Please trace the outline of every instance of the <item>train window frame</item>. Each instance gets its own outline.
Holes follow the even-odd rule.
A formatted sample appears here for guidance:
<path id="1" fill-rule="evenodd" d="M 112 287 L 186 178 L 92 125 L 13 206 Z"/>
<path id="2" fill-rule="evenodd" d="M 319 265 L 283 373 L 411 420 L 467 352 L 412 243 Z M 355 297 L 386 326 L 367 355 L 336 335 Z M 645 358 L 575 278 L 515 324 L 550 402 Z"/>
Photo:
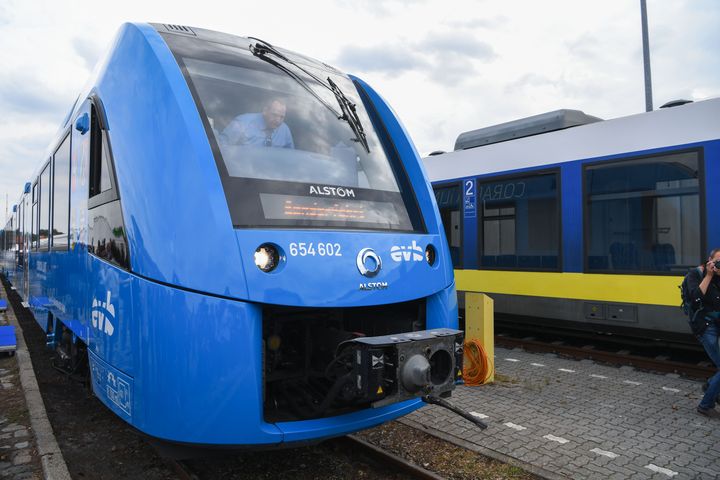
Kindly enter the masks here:
<path id="1" fill-rule="evenodd" d="M 71 199 L 72 157 L 71 133 L 70 129 L 66 129 L 60 137 L 53 150 L 52 159 L 52 194 L 53 204 L 51 212 L 52 220 L 52 224 L 50 236 L 52 240 L 51 245 L 51 251 L 65 251 L 69 250 L 70 244 L 70 217 Z M 67 181 L 67 195 L 66 199 L 68 208 L 67 213 L 66 239 L 64 244 L 56 245 L 56 238 L 62 238 L 62 235 L 57 235 L 54 233 L 56 224 L 55 211 L 55 204 L 57 199 L 55 198 L 56 172 L 56 156 L 66 141 L 68 142 L 67 149 L 68 174 Z"/>
<path id="2" fill-rule="evenodd" d="M 23 253 L 26 255 L 31 248 L 32 234 L 31 235 L 32 227 L 32 198 L 29 192 L 24 195 L 22 199 L 24 206 L 25 215 L 23 221 Z"/>
<path id="3" fill-rule="evenodd" d="M 39 217 L 38 213 L 39 195 L 39 175 L 33 183 L 32 190 L 32 195 L 31 199 L 32 203 L 31 234 L 30 242 L 31 244 L 31 250 L 37 251 L 39 246 L 38 242 L 39 238 L 38 229 L 39 231 Z"/>
<path id="4" fill-rule="evenodd" d="M 87 98 L 90 102 L 91 117 L 90 128 L 90 155 L 88 169 L 88 179 L 89 183 L 88 194 L 88 210 L 105 204 L 120 199 L 117 184 L 116 172 L 109 137 L 109 130 L 103 104 L 97 95 L 92 94 Z M 93 194 L 93 185 L 97 186 L 101 181 L 101 173 L 97 169 L 98 164 L 107 167 L 110 185 L 108 189 Z"/>
<path id="5" fill-rule="evenodd" d="M 24 212 L 22 197 L 21 197 L 17 204 L 18 214 L 18 219 L 16 229 L 16 243 L 18 252 L 20 252 L 21 248 L 20 246 L 23 233 L 22 226 L 24 221 L 24 217 L 25 211 Z M 18 265 L 20 260 L 18 255 Z"/>
<path id="6" fill-rule="evenodd" d="M 90 157 L 88 161 L 88 179 L 89 183 L 87 205 L 88 212 L 98 216 L 107 218 L 111 215 L 116 215 L 117 225 L 121 226 L 125 256 L 119 259 L 111 256 L 107 256 L 95 249 L 90 238 L 87 248 L 88 254 L 101 261 L 130 272 L 131 268 L 129 248 L 125 226 L 124 215 L 122 211 L 114 159 L 109 132 L 109 126 L 103 103 L 94 88 L 83 103 L 85 111 L 89 110 L 91 115 L 90 130 Z M 106 168 L 110 185 L 107 189 L 101 191 L 91 196 L 91 188 L 94 181 L 96 187 L 102 183 L 96 169 L 94 179 L 90 171 L 97 167 L 98 162 Z M 93 232 L 94 226 L 90 219 L 87 227 L 89 232 Z M 73 161 L 71 157 L 71 166 Z"/>
<path id="7" fill-rule="evenodd" d="M 562 272 L 564 267 L 563 222 L 563 199 L 561 166 L 536 169 L 520 172 L 504 173 L 500 175 L 489 174 L 475 177 L 476 190 L 481 184 L 493 182 L 506 182 L 511 180 L 551 175 L 555 175 L 557 195 L 557 242 L 558 250 L 556 267 L 529 267 L 525 266 L 505 267 L 482 265 L 484 233 L 483 216 L 481 212 L 481 199 L 478 195 L 477 215 L 475 220 L 477 230 L 476 247 L 478 270 L 525 272 Z"/>
<path id="8" fill-rule="evenodd" d="M 583 162 L 581 179 L 583 248 L 583 273 L 594 274 L 663 276 L 680 276 L 686 272 L 632 269 L 634 270 L 589 269 L 590 230 L 587 183 L 587 170 L 601 166 L 615 164 L 688 153 L 697 153 L 698 167 L 698 190 L 699 202 L 698 215 L 700 246 L 700 255 L 703 259 L 707 248 L 706 219 L 705 157 L 704 148 L 700 147 L 668 149 L 641 154 L 631 154 L 626 156 L 616 155 L 611 158 L 595 161 L 591 160 Z"/>
<path id="9" fill-rule="evenodd" d="M 463 181 L 459 179 L 460 180 L 448 181 L 441 181 L 431 184 L 433 191 L 433 196 L 435 199 L 435 189 L 452 188 L 457 188 L 461 191 L 461 196 L 459 212 L 460 245 L 459 250 L 458 265 L 453 267 L 453 269 L 464 270 L 465 268 L 465 219 L 463 213 L 462 195 Z M 450 239 L 447 237 L 448 247 L 450 249 Z M 444 224 L 439 226 L 445 231 Z M 440 209 L 438 205 L 438 213 Z"/>
<path id="10" fill-rule="evenodd" d="M 24 196 L 21 196 L 18 205 L 19 211 L 21 211 L 18 227 L 20 237 L 18 241 L 18 248 L 24 250 L 24 236 L 25 234 L 24 229 L 25 221 L 27 214 L 27 209 L 24 200 Z"/>
<path id="11" fill-rule="evenodd" d="M 23 210 L 22 205 L 22 196 L 20 200 L 17 204 L 17 212 L 16 223 L 14 231 L 15 257 L 15 264 L 16 268 L 20 267 L 21 257 L 21 251 L 20 244 L 22 232 L 21 226 L 23 221 L 24 208 Z"/>
<path id="12" fill-rule="evenodd" d="M 50 156 L 41 169 L 38 178 L 39 191 L 38 198 L 38 245 L 37 250 L 42 251 L 50 251 L 52 240 L 51 230 L 52 232 L 52 159 Z M 43 203 L 43 175 L 47 169 L 48 171 L 48 202 L 47 206 L 48 224 L 48 235 L 46 241 L 48 243 L 43 243 L 40 236 L 42 224 L 41 226 Z"/>

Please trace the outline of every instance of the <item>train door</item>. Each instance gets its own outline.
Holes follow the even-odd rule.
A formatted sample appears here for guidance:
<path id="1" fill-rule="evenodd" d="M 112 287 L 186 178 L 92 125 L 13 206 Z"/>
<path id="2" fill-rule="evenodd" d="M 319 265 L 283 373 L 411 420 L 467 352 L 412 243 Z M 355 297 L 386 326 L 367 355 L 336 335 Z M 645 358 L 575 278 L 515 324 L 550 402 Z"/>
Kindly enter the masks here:
<path id="1" fill-rule="evenodd" d="M 434 190 L 443 225 L 450 251 L 452 262 L 454 268 L 461 268 L 462 264 L 462 236 L 461 194 L 460 183 L 449 185 L 440 185 L 434 186 Z"/>
<path id="2" fill-rule="evenodd" d="M 70 214 L 68 268 L 68 283 L 72 289 L 69 293 L 70 303 L 67 313 L 79 321 L 89 331 L 91 294 L 88 284 L 88 260 L 87 256 L 88 246 L 88 229 L 89 165 L 91 153 L 91 100 L 85 100 L 72 122 L 70 142 Z M 83 340 L 88 341 L 88 334 L 82 335 Z"/>
<path id="3" fill-rule="evenodd" d="M 82 289 L 76 289 L 72 298 L 85 303 L 78 305 L 79 311 L 76 315 L 84 324 L 84 332 L 90 359 L 91 369 L 97 359 L 101 359 L 131 375 L 134 365 L 131 323 L 123 320 L 132 317 L 132 285 L 125 272 L 129 267 L 127 251 L 118 190 L 111 161 L 108 133 L 100 99 L 94 98 L 85 103 L 75 120 L 71 142 L 71 219 L 72 242 L 82 243 L 82 269 L 75 270 L 81 277 Z M 102 385 L 93 383 L 93 389 Z"/>

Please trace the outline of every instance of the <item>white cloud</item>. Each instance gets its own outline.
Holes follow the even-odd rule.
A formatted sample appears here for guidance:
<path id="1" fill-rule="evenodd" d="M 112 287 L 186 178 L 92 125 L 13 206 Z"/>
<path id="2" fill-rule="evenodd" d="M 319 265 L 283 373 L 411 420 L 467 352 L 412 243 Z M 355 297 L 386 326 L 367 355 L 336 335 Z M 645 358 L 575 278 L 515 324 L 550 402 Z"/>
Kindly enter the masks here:
<path id="1" fill-rule="evenodd" d="M 343 48 L 336 60 L 337 65 L 351 71 L 374 72 L 382 73 L 390 77 L 395 77 L 409 71 L 427 69 L 429 65 L 426 59 L 421 55 L 412 50 L 409 46 L 401 44 L 393 45 L 360 46 L 350 45 Z"/>
<path id="2" fill-rule="evenodd" d="M 338 0 L 338 4 L 350 11 L 362 11 L 378 17 L 401 13 L 409 8 L 426 3 L 427 0 Z"/>
<path id="3" fill-rule="evenodd" d="M 446 21 L 446 25 L 452 28 L 456 28 L 473 30 L 478 29 L 487 29 L 491 30 L 496 29 L 508 23 L 508 18 L 502 15 L 498 15 L 493 18 L 478 18 L 454 20 Z"/>
<path id="4" fill-rule="evenodd" d="M 94 67 L 99 60 L 104 50 L 103 50 L 102 46 L 98 45 L 92 38 L 82 37 L 77 37 L 72 39 L 71 44 L 76 53 L 84 62 L 85 67 L 87 68 L 88 72 L 92 71 Z"/>
<path id="5" fill-rule="evenodd" d="M 419 49 L 439 55 L 453 55 L 467 57 L 468 60 L 473 59 L 484 61 L 491 61 L 496 55 L 491 45 L 485 42 L 479 40 L 472 34 L 467 32 L 451 31 L 445 32 L 431 32 L 422 40 L 418 46 Z"/>
<path id="6" fill-rule="evenodd" d="M 445 85 L 463 83 L 477 74 L 476 63 L 489 63 L 497 56 L 489 44 L 478 40 L 471 34 L 464 32 L 454 32 L 432 31 L 416 42 L 402 41 L 395 44 L 386 44 L 371 46 L 358 46 L 350 45 L 343 48 L 335 61 L 340 66 L 359 73 L 381 73 L 390 79 L 411 72 L 423 73 L 427 78 Z"/>

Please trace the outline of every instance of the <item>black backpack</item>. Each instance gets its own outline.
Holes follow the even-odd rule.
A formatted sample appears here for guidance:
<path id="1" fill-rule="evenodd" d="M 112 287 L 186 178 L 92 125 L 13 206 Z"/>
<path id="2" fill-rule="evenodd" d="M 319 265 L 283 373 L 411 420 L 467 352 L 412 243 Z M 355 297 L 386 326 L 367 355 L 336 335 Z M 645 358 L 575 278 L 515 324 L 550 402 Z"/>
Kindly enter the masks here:
<path id="1" fill-rule="evenodd" d="M 706 319 L 704 306 L 700 298 L 693 300 L 690 295 L 690 290 L 688 286 L 688 278 L 692 275 L 698 274 L 702 279 L 702 270 L 699 266 L 690 270 L 683 280 L 679 287 L 681 292 L 681 308 L 683 312 L 688 318 L 689 325 L 694 335 L 699 336 L 704 332 L 705 328 L 709 325 L 709 321 Z"/>

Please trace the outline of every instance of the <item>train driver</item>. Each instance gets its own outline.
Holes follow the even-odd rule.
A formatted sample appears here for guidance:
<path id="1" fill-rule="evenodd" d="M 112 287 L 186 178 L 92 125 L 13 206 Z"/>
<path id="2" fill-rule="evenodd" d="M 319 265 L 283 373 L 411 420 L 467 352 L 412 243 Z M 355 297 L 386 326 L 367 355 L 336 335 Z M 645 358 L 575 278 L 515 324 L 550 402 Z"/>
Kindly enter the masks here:
<path id="1" fill-rule="evenodd" d="M 696 275 L 688 275 L 688 286 L 691 298 L 700 298 L 706 313 L 706 318 L 709 322 L 699 339 L 706 352 L 718 370 L 708 381 L 705 393 L 697 409 L 699 413 L 706 416 L 720 418 L 720 413 L 714 409 L 716 400 L 720 392 L 720 347 L 718 343 L 720 331 L 720 247 L 711 251 L 708 260 L 705 265 L 698 268 Z"/>
<path id="2" fill-rule="evenodd" d="M 294 148 L 294 144 L 292 134 L 288 126 L 284 122 L 287 110 L 286 104 L 279 97 L 269 101 L 260 113 L 247 113 L 239 115 L 230 122 L 220 135 L 220 142 L 227 145 L 246 145 L 285 148 Z"/>

